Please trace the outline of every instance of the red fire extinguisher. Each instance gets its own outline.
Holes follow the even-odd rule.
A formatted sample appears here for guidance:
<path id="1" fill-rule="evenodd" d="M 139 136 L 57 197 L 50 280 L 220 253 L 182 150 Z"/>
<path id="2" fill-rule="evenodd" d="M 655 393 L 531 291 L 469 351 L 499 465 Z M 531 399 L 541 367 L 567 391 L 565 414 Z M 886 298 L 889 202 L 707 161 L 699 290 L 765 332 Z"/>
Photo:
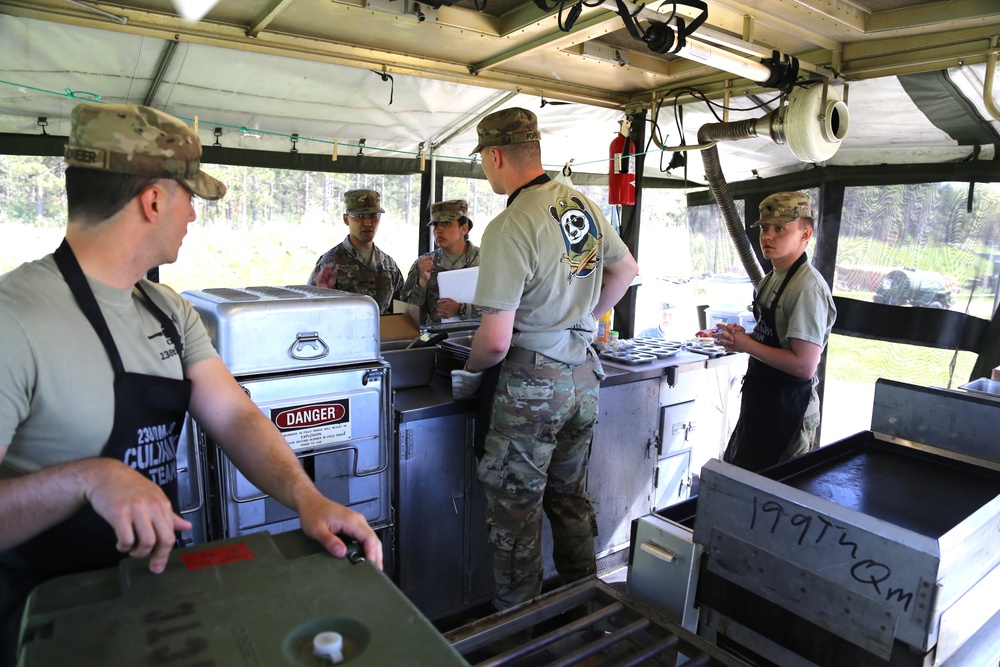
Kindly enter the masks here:
<path id="1" fill-rule="evenodd" d="M 612 141 L 609 148 L 609 205 L 635 205 L 635 150 L 634 143 L 626 137 L 629 132 L 630 122 L 626 119 L 621 122 L 620 130 Z"/>

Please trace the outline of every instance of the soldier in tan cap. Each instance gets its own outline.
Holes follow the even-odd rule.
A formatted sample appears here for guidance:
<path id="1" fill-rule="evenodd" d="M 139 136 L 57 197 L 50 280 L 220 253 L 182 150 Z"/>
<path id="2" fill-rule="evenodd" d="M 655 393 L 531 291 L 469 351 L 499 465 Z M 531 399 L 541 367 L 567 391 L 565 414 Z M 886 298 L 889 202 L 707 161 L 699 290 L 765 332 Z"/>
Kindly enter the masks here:
<path id="1" fill-rule="evenodd" d="M 749 334 L 736 324 L 721 326 L 715 338 L 728 350 L 747 353 L 750 358 L 742 389 L 741 414 L 726 451 L 724 460 L 753 471 L 757 471 L 813 449 L 820 416 L 819 400 L 815 390 L 817 368 L 837 315 L 830 288 L 821 275 L 809 262 L 805 250 L 814 230 L 810 196 L 804 192 L 780 192 L 765 198 L 759 206 L 760 218 L 751 226 L 760 228 L 760 245 L 763 256 L 772 262 L 772 270 L 758 284 L 753 306 L 757 327 Z"/>
<path id="2" fill-rule="evenodd" d="M 381 315 L 391 314 L 393 299 L 399 299 L 403 283 L 403 277 L 394 260 L 373 243 L 384 210 L 381 206 L 379 192 L 369 189 L 358 189 L 344 192 L 345 212 L 343 216 L 344 224 L 349 227 L 349 233 L 342 243 L 329 250 L 320 257 L 308 279 L 306 284 L 346 291 L 370 296 L 378 303 Z"/>
<path id="3" fill-rule="evenodd" d="M 459 398 L 472 396 L 483 385 L 476 432 L 477 476 L 486 493 L 488 534 L 493 547 L 497 588 L 494 605 L 501 610 L 537 596 L 541 590 L 542 564 L 541 535 L 543 511 L 549 517 L 553 535 L 553 559 L 561 578 L 567 583 L 595 573 L 596 516 L 584 488 L 593 429 L 598 413 L 598 390 L 603 371 L 592 344 L 599 314 L 608 311 L 623 295 L 638 272 L 634 257 L 604 217 L 599 206 L 574 189 L 547 177 L 542 167 L 537 119 L 530 110 L 513 107 L 485 116 L 477 127 L 483 169 L 494 191 L 507 196 L 507 208 L 488 224 L 482 239 L 480 271 L 474 303 L 482 308 L 482 322 L 474 337 L 466 369 L 453 372 L 453 394 Z"/>
<path id="4" fill-rule="evenodd" d="M 381 563 L 381 544 L 362 516 L 321 496 L 278 431 L 238 385 L 213 348 L 208 333 L 192 306 L 172 289 L 144 278 L 150 269 L 174 261 L 188 226 L 195 218 L 193 196 L 219 200 L 227 188 L 200 168 L 201 144 L 196 134 L 177 118 L 142 106 L 84 104 L 74 107 L 65 160 L 69 220 L 64 241 L 54 253 L 0 276 L 0 533 L 0 665 L 14 665 L 19 622 L 25 598 L 35 585 L 55 576 L 110 566 L 127 557 L 149 558 L 149 570 L 162 572 L 178 532 L 192 528 L 179 514 L 176 449 L 187 411 L 256 485 L 298 513 L 304 530 L 337 556 L 347 551 L 335 532 L 342 531 L 364 542 L 369 558 Z"/>
<path id="5" fill-rule="evenodd" d="M 450 200 L 432 204 L 430 226 L 433 230 L 435 244 L 439 246 L 432 252 L 418 258 L 411 267 L 402 290 L 402 298 L 408 303 L 420 306 L 422 320 L 437 323 L 445 319 L 456 318 L 462 320 L 478 319 L 481 311 L 470 303 L 460 303 L 450 298 L 441 298 L 438 282 L 438 275 L 445 271 L 474 267 L 479 265 L 479 248 L 468 240 L 468 234 L 474 223 L 467 217 L 468 203 L 464 200 Z"/>

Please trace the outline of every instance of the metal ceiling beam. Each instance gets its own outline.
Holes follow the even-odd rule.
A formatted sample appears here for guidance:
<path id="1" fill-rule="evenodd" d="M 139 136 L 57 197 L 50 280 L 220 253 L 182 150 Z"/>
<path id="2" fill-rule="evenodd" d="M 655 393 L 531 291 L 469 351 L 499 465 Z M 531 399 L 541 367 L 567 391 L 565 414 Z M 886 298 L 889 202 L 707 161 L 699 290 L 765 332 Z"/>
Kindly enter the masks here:
<path id="1" fill-rule="evenodd" d="M 1000 4 L 995 0 L 948 0 L 950 1 L 927 4 L 917 7 L 889 10 L 870 14 L 864 26 L 864 32 L 869 33 L 933 26 L 942 31 L 961 22 L 985 19 L 994 21 L 994 30 L 1000 30 Z"/>
<path id="2" fill-rule="evenodd" d="M 846 45 L 843 54 L 843 71 L 846 76 L 855 79 L 868 79 L 876 77 L 935 70 L 958 66 L 960 60 L 970 64 L 985 62 L 990 50 L 991 38 L 1000 30 L 1000 26 L 984 26 L 978 28 L 912 36 L 877 39 Z"/>
<path id="3" fill-rule="evenodd" d="M 837 0 L 793 0 L 795 5 L 799 5 L 813 15 L 818 15 L 836 22 L 859 32 L 864 32 L 864 23 L 869 14 L 845 2 Z M 757 14 L 764 13 L 760 10 L 766 10 L 766 6 L 757 8 Z M 771 14 L 778 14 L 776 10 Z"/>
<path id="4" fill-rule="evenodd" d="M 804 6 L 797 2 L 791 3 L 775 3 L 774 11 L 766 11 L 766 7 L 772 3 L 764 3 L 758 2 L 752 5 L 732 0 L 710 0 L 710 5 L 718 5 L 753 18 L 755 22 L 769 26 L 782 32 L 796 35 L 818 47 L 830 50 L 839 50 L 842 46 L 842 42 L 822 36 L 816 33 L 815 17 Z M 846 38 L 848 32 L 845 28 L 844 33 Z"/>
<path id="5" fill-rule="evenodd" d="M 988 41 L 984 40 L 981 44 L 951 44 L 922 50 L 918 53 L 912 52 L 903 52 L 892 54 L 883 54 L 871 59 L 845 59 L 844 74 L 850 79 L 866 79 L 937 70 L 960 66 L 962 63 L 969 64 L 985 63 L 990 51 Z"/>
<path id="6" fill-rule="evenodd" d="M 485 13 L 454 6 L 442 5 L 437 11 L 437 25 L 446 26 L 480 34 L 497 37 L 503 34 L 503 19 L 497 19 Z M 331 3 L 359 9 L 368 9 L 367 0 L 331 0 Z M 525 26 L 535 22 L 547 15 L 535 7 L 533 13 L 526 13 Z"/>
<path id="7" fill-rule="evenodd" d="M 295 0 L 275 0 L 270 6 L 255 19 L 247 28 L 246 33 L 247 37 L 255 37 L 261 32 L 282 12 Z"/>
<path id="8" fill-rule="evenodd" d="M 1000 32 L 1000 25 L 985 25 L 979 27 L 938 32 L 922 32 L 916 35 L 875 37 L 845 45 L 843 54 L 846 61 L 876 58 L 885 55 L 893 55 L 903 53 L 912 53 L 916 59 L 922 51 L 949 45 L 976 45 L 976 47 Z"/>
<path id="9" fill-rule="evenodd" d="M 166 70 L 172 60 L 178 44 L 177 40 L 170 40 L 165 46 L 149 89 L 142 104 L 146 106 L 151 106 L 161 84 Z"/>
<path id="10" fill-rule="evenodd" d="M 508 36 L 537 24 L 543 20 L 556 15 L 556 11 L 543 12 L 534 2 L 525 2 L 495 19 L 494 24 L 497 29 L 497 35 Z"/>
<path id="11" fill-rule="evenodd" d="M 545 34 L 485 60 L 471 64 L 469 68 L 470 72 L 477 74 L 486 70 L 492 69 L 509 60 L 546 47 L 556 48 L 581 41 L 586 41 L 589 37 L 581 37 L 582 33 L 591 34 L 590 29 L 596 29 L 601 34 L 605 34 L 609 31 L 601 29 L 610 22 L 620 20 L 615 12 L 602 11 L 589 16 L 580 18 L 569 32 L 562 31 L 557 28 Z"/>

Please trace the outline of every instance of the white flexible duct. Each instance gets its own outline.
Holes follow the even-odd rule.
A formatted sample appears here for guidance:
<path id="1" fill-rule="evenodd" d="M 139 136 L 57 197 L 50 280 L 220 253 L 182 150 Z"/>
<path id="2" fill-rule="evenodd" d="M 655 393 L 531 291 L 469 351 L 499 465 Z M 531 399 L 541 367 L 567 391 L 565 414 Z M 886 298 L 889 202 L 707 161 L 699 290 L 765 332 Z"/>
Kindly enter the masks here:
<path id="1" fill-rule="evenodd" d="M 834 88 L 825 82 L 796 88 L 789 96 L 787 106 L 782 106 L 764 117 L 744 121 L 706 124 L 699 129 L 698 140 L 700 144 L 712 144 L 701 152 L 706 178 L 722 213 L 726 227 L 735 245 L 741 261 L 755 288 L 763 277 L 763 272 L 756 258 L 723 175 L 715 142 L 753 138 L 764 135 L 779 145 L 788 144 L 794 155 L 802 161 L 817 162 L 827 160 L 836 153 L 849 128 L 849 115 L 847 107 Z"/>

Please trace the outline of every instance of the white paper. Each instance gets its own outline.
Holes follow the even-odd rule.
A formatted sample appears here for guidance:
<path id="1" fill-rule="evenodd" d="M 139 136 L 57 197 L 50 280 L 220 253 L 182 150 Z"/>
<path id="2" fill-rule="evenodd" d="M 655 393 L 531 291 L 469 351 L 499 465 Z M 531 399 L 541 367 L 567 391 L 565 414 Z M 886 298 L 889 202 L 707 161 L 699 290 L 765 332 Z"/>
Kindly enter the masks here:
<path id="1" fill-rule="evenodd" d="M 440 272 L 437 276 L 440 298 L 450 298 L 460 303 L 472 303 L 478 280 L 479 266 L 467 268 Z"/>
<path id="2" fill-rule="evenodd" d="M 459 303 L 473 303 L 479 272 L 479 266 L 467 268 L 440 272 L 437 276 L 440 298 L 450 298 Z M 443 319 L 443 322 L 458 321 L 459 317 Z"/>

